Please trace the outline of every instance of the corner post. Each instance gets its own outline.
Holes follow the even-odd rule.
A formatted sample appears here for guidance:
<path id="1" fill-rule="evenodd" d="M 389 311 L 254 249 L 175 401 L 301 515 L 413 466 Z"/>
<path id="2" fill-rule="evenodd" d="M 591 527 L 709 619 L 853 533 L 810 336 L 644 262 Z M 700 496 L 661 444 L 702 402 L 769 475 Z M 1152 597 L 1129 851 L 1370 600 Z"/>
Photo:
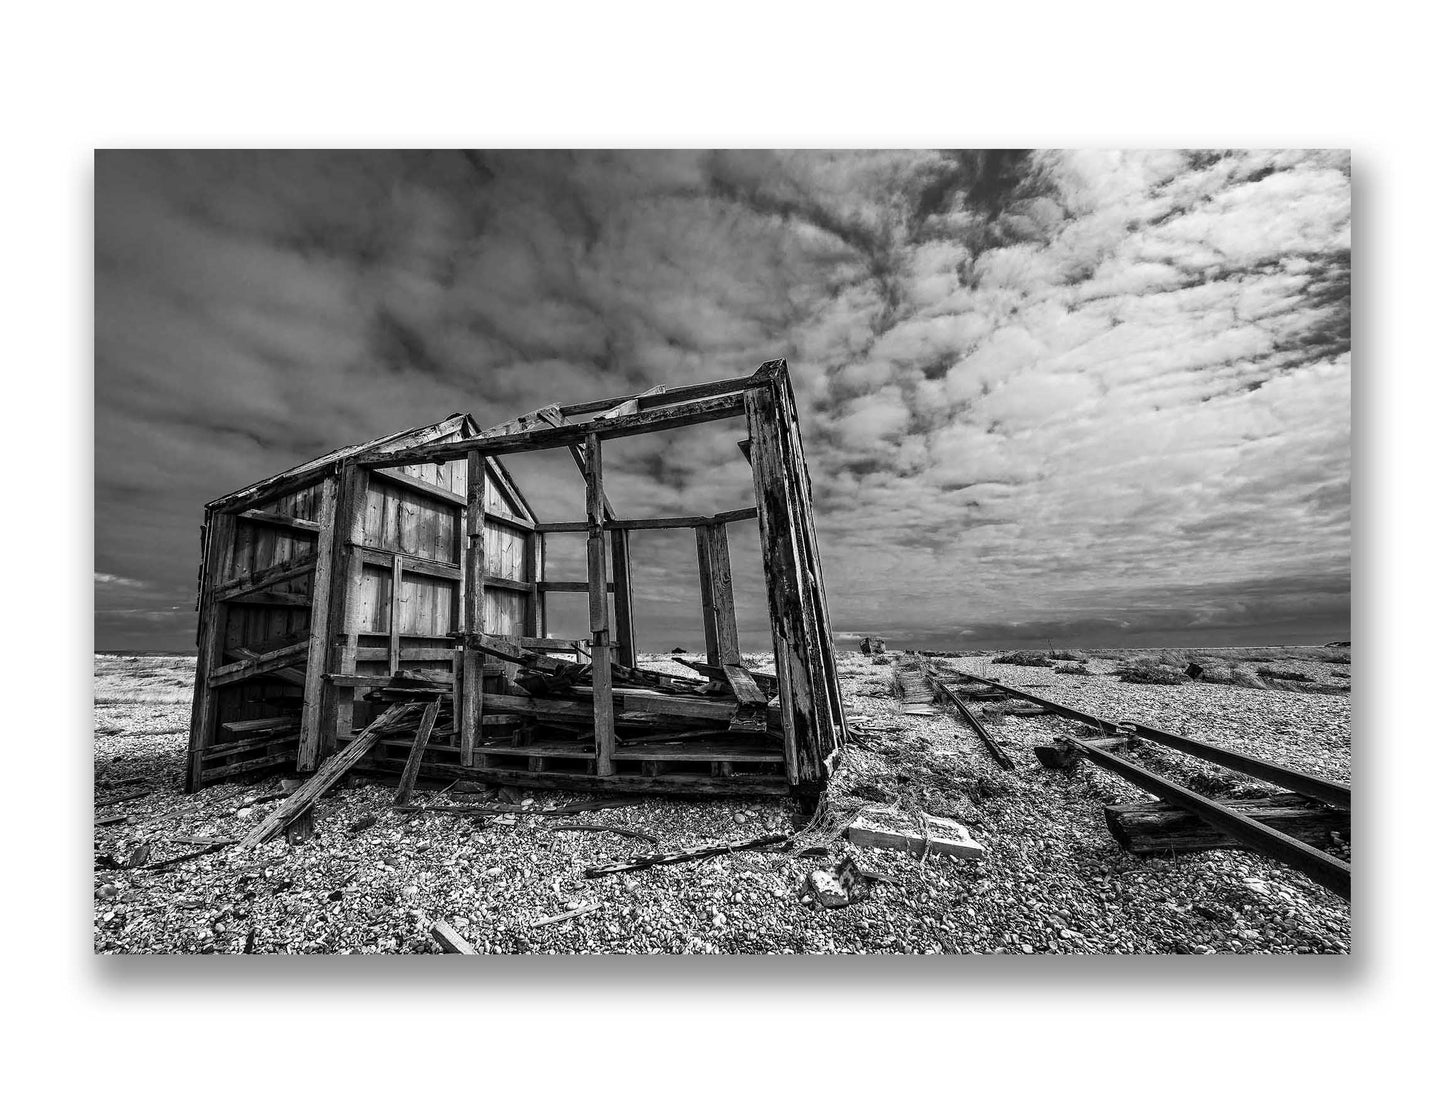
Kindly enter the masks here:
<path id="1" fill-rule="evenodd" d="M 322 743 L 323 699 L 326 693 L 325 669 L 329 654 L 328 640 L 335 538 L 339 476 L 331 476 L 322 481 L 318 520 L 321 526 L 317 539 L 315 564 L 312 577 L 309 629 L 310 637 L 306 664 L 300 736 L 296 767 L 301 772 L 314 771 L 319 760 Z"/>
<path id="2" fill-rule="evenodd" d="M 484 632 L 485 516 L 486 463 L 480 450 L 473 449 L 467 452 L 467 479 L 466 538 L 463 589 L 464 595 L 464 631 L 468 633 Z M 461 701 L 457 705 L 459 720 L 461 765 L 473 766 L 476 746 L 484 712 L 484 656 L 474 649 L 464 648 Z"/>
<path id="3" fill-rule="evenodd" d="M 592 671 L 594 726 L 596 745 L 596 768 L 598 776 L 611 776 L 615 771 L 612 759 L 615 742 L 611 672 L 612 654 L 608 627 L 606 542 L 604 535 L 604 502 L 601 445 L 598 436 L 594 433 L 587 436 L 585 447 L 586 506 L 588 531 L 587 557 L 589 596 L 589 618 L 592 637 Z"/>

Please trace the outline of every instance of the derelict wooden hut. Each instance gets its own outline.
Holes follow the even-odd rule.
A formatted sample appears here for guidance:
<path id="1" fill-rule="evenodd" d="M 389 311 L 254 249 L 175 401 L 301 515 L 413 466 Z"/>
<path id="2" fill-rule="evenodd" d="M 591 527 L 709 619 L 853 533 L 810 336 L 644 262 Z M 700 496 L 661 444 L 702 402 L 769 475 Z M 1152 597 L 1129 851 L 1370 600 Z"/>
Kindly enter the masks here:
<path id="1" fill-rule="evenodd" d="M 422 776 L 573 789 L 764 794 L 820 786 L 846 736 L 807 473 L 786 364 L 776 360 L 745 377 L 578 404 L 547 407 L 485 430 L 466 414 L 341 449 L 206 504 L 199 596 L 198 657 L 187 788 L 266 770 L 314 771 L 329 757 L 364 737 L 368 750 L 359 769 L 399 772 L 410 758 Z M 723 419 L 743 419 L 747 436 L 738 442 L 753 468 L 755 503 L 713 516 L 619 519 L 606 498 L 604 453 L 607 440 Z M 636 668 L 630 532 L 689 527 L 696 535 L 706 655 L 688 678 L 659 675 Z M 759 526 L 776 662 L 772 671 L 743 668 L 733 605 L 727 526 L 755 522 Z M 577 520 L 538 520 L 502 461 L 507 454 L 551 448 L 569 449 L 577 463 L 586 506 Z M 398 675 L 436 682 L 436 722 L 387 731 L 386 698 Z M 589 639 L 560 641 L 547 635 L 547 596 L 563 590 L 589 594 Z M 588 548 L 586 580 L 553 580 L 547 575 L 546 536 L 553 532 L 585 533 Z"/>

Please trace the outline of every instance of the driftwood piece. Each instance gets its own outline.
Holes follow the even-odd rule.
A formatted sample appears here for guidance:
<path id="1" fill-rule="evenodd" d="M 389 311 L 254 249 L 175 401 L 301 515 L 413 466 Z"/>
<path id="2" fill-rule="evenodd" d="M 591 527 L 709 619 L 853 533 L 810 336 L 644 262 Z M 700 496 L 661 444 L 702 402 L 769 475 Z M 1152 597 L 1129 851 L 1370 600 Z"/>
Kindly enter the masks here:
<path id="1" fill-rule="evenodd" d="M 570 831 L 604 833 L 610 833 L 647 842 L 655 846 L 659 843 L 658 838 L 647 833 L 634 830 L 620 826 L 574 822 L 567 822 L 547 826 L 547 830 L 554 831 Z"/>
<path id="2" fill-rule="evenodd" d="M 534 928 L 566 921 L 595 911 L 602 906 L 597 902 L 591 902 L 570 911 L 533 921 L 530 926 Z"/>
<path id="3" fill-rule="evenodd" d="M 473 955 L 478 953 L 472 945 L 444 920 L 439 920 L 432 925 L 429 933 L 442 949 L 443 953 Z"/>
<path id="4" fill-rule="evenodd" d="M 1243 849 L 1245 845 L 1206 823 L 1193 813 L 1181 810 L 1163 801 L 1106 805 L 1104 812 L 1107 827 L 1124 849 L 1137 854 L 1170 853 L 1218 849 Z M 1296 795 L 1287 794 L 1264 798 L 1220 800 L 1219 804 L 1320 849 L 1332 845 L 1331 832 L 1348 838 L 1351 816 L 1347 810 L 1336 809 Z"/>
<path id="5" fill-rule="evenodd" d="M 294 819 L 309 808 L 367 755 L 381 740 L 388 723 L 395 720 L 401 711 L 415 708 L 409 704 L 397 704 L 388 709 L 341 751 L 324 762 L 315 774 L 242 838 L 237 847 L 244 851 L 266 842 L 283 830 Z"/>
<path id="6" fill-rule="evenodd" d="M 794 837 L 790 834 L 764 836 L 728 844 L 705 845 L 671 852 L 658 852 L 634 855 L 629 862 L 603 865 L 586 869 L 583 873 L 584 877 L 595 878 L 611 874 L 643 869 L 657 865 L 672 865 L 739 851 L 751 850 L 786 842 Z"/>

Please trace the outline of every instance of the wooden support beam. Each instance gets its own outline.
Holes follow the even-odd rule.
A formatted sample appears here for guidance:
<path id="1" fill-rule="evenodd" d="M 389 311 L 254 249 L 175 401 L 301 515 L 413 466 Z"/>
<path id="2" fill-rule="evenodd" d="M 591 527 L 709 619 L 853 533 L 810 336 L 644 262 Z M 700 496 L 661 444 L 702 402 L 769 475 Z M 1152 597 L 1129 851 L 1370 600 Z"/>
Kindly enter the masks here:
<path id="1" fill-rule="evenodd" d="M 394 805 L 404 805 L 410 802 L 427 744 L 430 739 L 440 706 L 440 695 L 427 704 L 421 720 L 394 798 Z"/>
<path id="2" fill-rule="evenodd" d="M 315 554 L 306 554 L 297 558 L 238 579 L 230 580 L 222 584 L 218 581 L 211 593 L 211 600 L 215 602 L 226 602 L 304 575 L 312 571 L 315 565 Z M 228 519 L 227 526 L 234 526 L 234 518 L 230 515 L 216 515 Z"/>
<path id="3" fill-rule="evenodd" d="M 255 509 L 240 512 L 239 517 L 248 521 L 276 526 L 314 535 L 322 530 L 321 522 L 302 519 L 282 514 Z"/>
<path id="4" fill-rule="evenodd" d="M 614 621 L 618 646 L 617 662 L 625 666 L 634 666 L 637 660 L 629 532 L 625 530 L 616 530 L 611 533 Z"/>
<path id="5" fill-rule="evenodd" d="M 484 632 L 484 593 L 486 573 L 485 538 L 486 519 L 485 506 L 486 465 L 483 454 L 475 448 L 467 454 L 467 507 L 465 515 L 465 574 L 462 586 L 464 607 L 463 632 Z M 461 675 L 462 696 L 458 710 L 457 726 L 460 738 L 460 760 L 463 766 L 473 765 L 484 707 L 484 661 L 480 653 L 464 648 Z"/>
<path id="6" fill-rule="evenodd" d="M 605 423 L 549 426 L 493 437 L 480 442 L 488 456 L 565 447 L 584 443 L 590 435 L 602 440 L 649 433 L 739 416 L 743 413 L 743 399 L 737 393 L 621 416 Z M 475 438 L 464 441 L 422 445 L 399 450 L 378 458 L 364 458 L 358 462 L 367 467 L 443 462 L 463 458 L 479 442 Z"/>
<path id="7" fill-rule="evenodd" d="M 545 637 L 547 633 L 546 618 L 546 600 L 544 587 L 546 574 L 545 559 L 545 534 L 536 531 L 530 538 L 528 548 L 531 561 L 530 578 L 534 588 L 526 601 L 526 620 L 528 633 L 535 638 Z"/>
<path id="8" fill-rule="evenodd" d="M 585 468 L 587 519 L 589 524 L 587 551 L 589 591 L 589 621 L 592 637 L 593 720 L 597 754 L 596 771 L 599 776 L 609 776 L 615 772 L 612 757 L 615 745 L 611 676 L 612 654 L 608 622 L 606 545 L 603 534 L 604 502 L 601 439 L 594 433 L 585 437 Z"/>
<path id="9" fill-rule="evenodd" d="M 670 517 L 631 519 L 615 519 L 604 521 L 605 530 L 658 530 L 688 528 L 695 528 L 700 525 L 750 520 L 757 518 L 757 507 L 747 507 L 710 515 L 694 515 Z M 538 532 L 548 533 L 587 532 L 586 520 L 563 522 L 540 522 L 535 526 Z"/>
<path id="10" fill-rule="evenodd" d="M 400 668 L 400 628 L 402 617 L 402 593 L 403 585 L 401 557 L 394 554 L 391 558 L 391 589 L 388 627 L 389 633 L 388 656 L 389 672 L 394 675 Z"/>
<path id="11" fill-rule="evenodd" d="M 689 385 L 672 388 L 654 388 L 644 393 L 590 401 L 559 407 L 559 413 L 564 419 L 617 408 L 625 404 L 635 401 L 639 410 L 645 410 L 677 403 L 722 395 L 734 394 L 760 383 L 755 373 L 753 376 L 736 377 L 695 385 Z"/>
<path id="12" fill-rule="evenodd" d="M 694 528 L 698 564 L 705 653 L 709 665 L 721 666 L 714 599 L 714 589 L 711 576 L 712 567 L 710 546 L 707 537 L 705 525 Z"/>
<path id="13" fill-rule="evenodd" d="M 541 593 L 554 593 L 569 592 L 573 593 L 590 592 L 591 588 L 591 583 L 587 581 L 562 581 L 546 581 L 540 584 L 538 588 Z M 605 586 L 606 591 L 611 592 L 615 590 L 615 585 L 609 581 Z"/>
<path id="14" fill-rule="evenodd" d="M 309 641 L 301 641 L 260 655 L 216 667 L 208 677 L 207 684 L 212 688 L 228 685 L 269 673 L 279 668 L 292 666 L 297 659 L 305 655 L 309 648 Z"/>
<path id="15" fill-rule="evenodd" d="M 216 591 L 224 574 L 234 534 L 234 515 L 215 513 L 209 519 L 199 617 L 199 644 L 194 687 L 186 787 L 186 792 L 194 792 L 201 786 L 203 757 L 213 741 L 217 720 L 217 696 L 209 681 L 212 670 L 222 662 L 227 613 L 216 597 Z"/>
<path id="16" fill-rule="evenodd" d="M 355 549 L 360 555 L 363 562 L 390 570 L 395 559 L 400 559 L 403 572 L 425 575 L 453 581 L 461 580 L 464 570 L 455 564 L 451 564 L 393 551 L 373 548 L 357 542 Z"/>
<path id="17" fill-rule="evenodd" d="M 297 752 L 297 770 L 304 772 L 313 771 L 320 759 L 323 745 L 323 703 L 328 690 L 323 680 L 328 658 L 329 625 L 338 486 L 339 479 L 329 478 L 322 482 L 318 515 L 320 528 L 318 534 L 315 571 L 312 579 L 308 643 L 300 736 Z"/>
<path id="18" fill-rule="evenodd" d="M 329 670 L 342 675 L 356 674 L 359 629 L 361 624 L 360 592 L 366 561 L 363 554 L 370 476 L 367 469 L 348 464 L 341 474 L 345 511 L 337 515 L 338 540 L 344 533 L 348 539 L 343 556 L 339 558 L 334 592 L 331 637 L 334 656 Z M 326 735 L 326 751 L 334 748 L 339 738 L 351 736 L 355 719 L 355 688 L 335 681 L 330 697 L 333 720 Z"/>
<path id="19" fill-rule="evenodd" d="M 735 665 L 741 662 L 733 591 L 728 538 L 726 526 L 721 524 L 710 524 L 704 528 L 710 563 L 709 577 L 712 589 L 712 603 L 718 650 L 718 661 L 721 666 Z"/>

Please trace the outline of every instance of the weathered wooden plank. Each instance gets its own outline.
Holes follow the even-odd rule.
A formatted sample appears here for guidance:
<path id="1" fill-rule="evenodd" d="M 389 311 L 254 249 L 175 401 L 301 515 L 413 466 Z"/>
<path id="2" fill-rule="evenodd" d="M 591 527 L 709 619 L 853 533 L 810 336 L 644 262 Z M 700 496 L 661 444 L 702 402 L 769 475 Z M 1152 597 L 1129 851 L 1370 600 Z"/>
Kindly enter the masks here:
<path id="1" fill-rule="evenodd" d="M 432 926 L 429 933 L 433 939 L 442 949 L 443 953 L 470 955 L 474 955 L 478 953 L 472 945 L 444 920 L 438 920 Z"/>
<path id="2" fill-rule="evenodd" d="M 738 664 L 725 664 L 722 668 L 724 676 L 732 689 L 740 704 L 767 705 L 768 697 L 750 672 Z"/>
<path id="3" fill-rule="evenodd" d="M 288 798 L 280 803 L 238 842 L 237 849 L 245 852 L 275 837 L 293 820 L 308 809 L 376 746 L 383 736 L 383 730 L 401 717 L 404 711 L 413 711 L 416 707 L 409 703 L 400 703 L 387 709 L 355 739 L 342 750 L 325 761 L 313 776 Z"/>
<path id="4" fill-rule="evenodd" d="M 711 576 L 712 565 L 710 548 L 705 526 L 699 526 L 694 531 L 698 565 L 705 654 L 710 665 L 721 666 L 714 599 L 715 593 Z"/>
<path id="5" fill-rule="evenodd" d="M 320 533 L 321 525 L 316 522 L 283 514 L 255 509 L 241 511 L 238 516 L 248 521 L 275 526 L 311 534 Z"/>
<path id="6" fill-rule="evenodd" d="M 744 412 L 741 396 L 730 394 L 619 417 L 604 424 L 593 424 L 547 426 L 494 437 L 481 442 L 488 455 L 533 451 L 582 444 L 591 436 L 606 439 L 649 433 L 738 416 Z M 467 441 L 430 444 L 399 450 L 382 459 L 365 459 L 359 462 L 368 467 L 421 462 L 434 463 L 463 458 L 477 443 L 475 438 Z"/>
<path id="7" fill-rule="evenodd" d="M 394 798 L 394 805 L 403 805 L 409 803 L 421 765 L 424 752 L 430 739 L 440 706 L 441 699 L 439 695 L 426 705 Z"/>
<path id="8" fill-rule="evenodd" d="M 748 507 L 709 515 L 696 515 L 642 519 L 619 519 L 604 521 L 604 530 L 656 530 L 682 528 L 693 528 L 708 524 L 724 524 L 737 521 L 755 519 L 757 515 L 757 507 Z M 586 521 L 540 522 L 535 526 L 538 532 L 553 533 L 584 532 L 588 529 Z"/>
<path id="9" fill-rule="evenodd" d="M 348 465 L 340 476 L 346 511 L 339 515 L 337 541 L 344 535 L 350 538 L 343 546 L 344 553 L 338 564 L 329 635 L 333 651 L 331 670 L 340 674 L 356 673 L 358 637 L 364 627 L 361 591 L 366 563 L 361 546 L 368 523 L 370 476 L 366 469 Z M 355 700 L 354 687 L 334 681 L 328 699 L 330 723 L 325 734 L 323 751 L 334 747 L 338 738 L 352 734 L 355 718 Z"/>
<path id="10" fill-rule="evenodd" d="M 1124 849 L 1136 854 L 1171 854 L 1214 849 L 1233 849 L 1245 846 L 1241 841 L 1207 823 L 1195 814 L 1161 801 L 1104 806 L 1106 825 Z M 1349 811 L 1332 807 L 1292 794 L 1263 798 L 1218 800 L 1222 806 L 1317 848 L 1329 847 L 1334 843 L 1333 835 L 1349 837 L 1351 820 Z"/>
<path id="11" fill-rule="evenodd" d="M 253 678 L 280 668 L 292 666 L 297 658 L 306 654 L 309 647 L 309 641 L 302 641 L 250 658 L 219 666 L 208 676 L 207 685 L 214 688 Z"/>
<path id="12" fill-rule="evenodd" d="M 709 580 L 712 592 L 712 608 L 718 655 L 717 662 L 724 667 L 740 663 L 740 655 L 728 541 L 726 525 L 708 525 L 701 530 L 708 548 L 709 566 Z"/>
<path id="13" fill-rule="evenodd" d="M 391 559 L 391 583 L 390 606 L 388 621 L 389 631 L 388 657 L 389 669 L 394 675 L 399 668 L 403 593 L 401 556 L 393 555 Z"/>
<path id="14" fill-rule="evenodd" d="M 814 732 L 811 685 L 806 652 L 806 630 L 803 617 L 800 576 L 791 531 L 790 508 L 785 486 L 775 402 L 771 391 L 748 392 L 746 402 L 755 492 L 759 503 L 759 527 L 779 683 L 779 694 L 784 730 L 784 746 L 790 783 L 817 778 L 818 766 L 816 753 L 809 750 Z"/>
<path id="15" fill-rule="evenodd" d="M 199 618 L 200 628 L 188 754 L 186 792 L 195 792 L 202 783 L 202 758 L 212 741 L 217 721 L 217 696 L 209 683 L 211 672 L 222 661 L 225 633 L 226 608 L 215 598 L 217 587 L 225 572 L 234 533 L 234 516 L 217 512 L 209 517 Z"/>
<path id="16" fill-rule="evenodd" d="M 554 581 L 550 580 L 539 583 L 539 590 L 544 593 L 555 592 L 568 592 L 575 593 L 590 592 L 591 584 L 586 581 Z M 608 592 L 615 591 L 615 585 L 609 581 L 605 586 Z"/>
<path id="17" fill-rule="evenodd" d="M 456 648 L 446 647 L 402 646 L 397 654 L 402 666 L 409 662 L 420 662 L 449 661 L 456 658 Z M 356 651 L 357 662 L 378 661 L 391 661 L 393 654 L 391 647 L 373 647 L 359 646 Z"/>
<path id="18" fill-rule="evenodd" d="M 634 610 L 629 533 L 625 529 L 611 532 L 614 622 L 618 646 L 618 662 L 626 666 L 636 665 L 636 648 Z"/>
<path id="19" fill-rule="evenodd" d="M 293 579 L 311 572 L 315 565 L 315 554 L 307 554 L 289 562 L 275 565 L 255 573 L 231 580 L 214 588 L 211 597 L 212 602 L 225 602 Z M 230 518 L 230 514 L 217 516 Z"/>
<path id="20" fill-rule="evenodd" d="M 474 449 L 467 453 L 467 505 L 463 532 L 465 576 L 462 583 L 462 598 L 464 611 L 462 631 L 469 633 L 485 632 L 485 564 L 487 468 L 482 454 Z M 460 759 L 464 766 L 472 766 L 483 715 L 485 711 L 483 656 L 467 648 L 462 657 L 461 690 L 457 723 L 460 739 Z"/>
<path id="21" fill-rule="evenodd" d="M 602 525 L 604 521 L 604 497 L 601 440 L 595 432 L 585 437 L 585 467 L 587 519 L 589 524 L 587 552 L 589 591 L 589 617 L 595 661 L 592 666 L 594 729 L 597 750 L 596 771 L 599 776 L 610 776 L 615 770 L 612 759 L 616 739 L 614 727 L 610 656 L 611 652 L 607 604 L 607 560 Z"/>
<path id="22" fill-rule="evenodd" d="M 321 483 L 318 510 L 318 533 L 315 568 L 311 583 L 311 600 L 308 625 L 309 635 L 299 741 L 297 751 L 297 769 L 303 772 L 313 771 L 321 756 L 323 745 L 323 703 L 327 690 L 322 677 L 327 666 L 332 573 L 334 569 L 335 532 L 338 479 L 328 478 Z"/>
<path id="23" fill-rule="evenodd" d="M 356 541 L 354 547 L 364 563 L 383 567 L 390 571 L 394 556 L 399 556 L 403 571 L 408 573 L 431 576 L 452 581 L 460 580 L 463 576 L 463 568 L 450 564 L 406 553 L 398 553 L 369 547 Z"/>
<path id="24" fill-rule="evenodd" d="M 635 402 L 640 411 L 693 400 L 733 394 L 759 384 L 760 380 L 755 375 L 730 378 L 694 385 L 687 385 L 671 388 L 654 388 L 644 393 L 589 401 L 557 408 L 563 419 L 610 410 Z"/>

